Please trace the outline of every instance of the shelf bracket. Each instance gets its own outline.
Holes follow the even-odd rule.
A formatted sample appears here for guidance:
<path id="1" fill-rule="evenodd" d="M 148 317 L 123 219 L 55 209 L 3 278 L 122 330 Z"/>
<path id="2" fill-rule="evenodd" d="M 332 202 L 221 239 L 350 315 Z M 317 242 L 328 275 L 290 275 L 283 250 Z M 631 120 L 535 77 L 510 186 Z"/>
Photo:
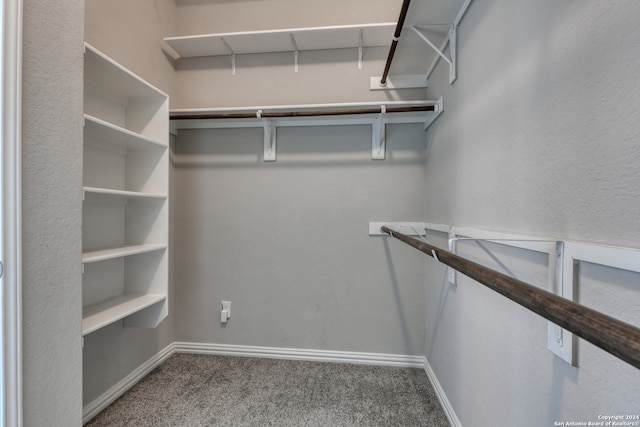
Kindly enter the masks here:
<path id="1" fill-rule="evenodd" d="M 384 160 L 386 152 L 385 118 L 386 112 L 386 105 L 381 105 L 381 111 L 377 119 L 372 126 L 372 160 Z"/>
<path id="2" fill-rule="evenodd" d="M 550 283 L 549 290 L 557 295 L 570 300 L 574 300 L 573 290 L 574 286 L 574 260 L 570 257 L 565 256 L 565 246 L 564 242 L 556 242 L 556 254 L 549 254 L 550 276 L 549 281 Z M 564 329 L 552 322 L 548 322 L 548 327 L 547 346 L 550 351 L 572 366 L 577 366 L 575 346 L 575 339 L 572 333 Z"/>
<path id="3" fill-rule="evenodd" d="M 363 67 L 363 29 L 359 29 L 359 37 L 358 58 L 358 68 L 360 71 Z"/>
<path id="4" fill-rule="evenodd" d="M 299 50 L 293 33 L 289 34 L 294 54 L 294 72 L 298 73 L 299 69 Z"/>
<path id="5" fill-rule="evenodd" d="M 431 124 L 444 112 L 443 97 L 440 97 L 437 102 L 435 106 L 434 111 L 432 112 L 427 113 L 425 120 L 425 124 L 424 129 L 428 129 Z"/>
<path id="6" fill-rule="evenodd" d="M 234 77 L 236 74 L 236 54 L 235 52 L 229 44 L 224 38 L 221 38 L 222 43 L 224 44 L 229 52 L 230 60 L 231 60 L 232 74 Z"/>
<path id="7" fill-rule="evenodd" d="M 448 249 L 451 253 L 456 254 L 456 235 L 454 231 L 453 232 L 453 227 L 449 227 L 448 234 Z M 448 282 L 453 285 L 457 286 L 456 277 L 456 270 L 451 267 L 447 267 L 447 274 Z"/>
<path id="8" fill-rule="evenodd" d="M 263 159 L 265 162 L 270 161 L 276 161 L 276 127 L 270 119 L 265 119 L 261 117 L 262 113 L 262 110 L 258 110 L 256 114 L 258 119 L 262 119 L 264 130 L 264 155 Z"/>
<path id="9" fill-rule="evenodd" d="M 448 35 L 450 50 L 450 58 L 427 37 L 421 30 L 425 29 L 418 26 L 409 27 L 426 43 L 443 59 L 449 64 L 449 82 L 450 84 L 454 82 L 456 78 L 456 46 L 457 24 L 451 24 Z M 423 25 L 423 27 L 428 25 Z"/>

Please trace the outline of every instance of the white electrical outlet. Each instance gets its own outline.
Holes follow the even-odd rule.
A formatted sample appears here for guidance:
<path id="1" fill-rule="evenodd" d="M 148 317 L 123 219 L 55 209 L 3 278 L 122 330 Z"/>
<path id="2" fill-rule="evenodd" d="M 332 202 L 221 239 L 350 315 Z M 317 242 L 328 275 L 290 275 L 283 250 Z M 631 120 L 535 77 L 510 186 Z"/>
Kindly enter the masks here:
<path id="1" fill-rule="evenodd" d="M 231 308 L 231 302 L 229 301 L 221 301 L 222 308 L 221 312 L 221 316 L 220 319 L 221 323 L 227 323 L 228 319 L 230 318 Z"/>

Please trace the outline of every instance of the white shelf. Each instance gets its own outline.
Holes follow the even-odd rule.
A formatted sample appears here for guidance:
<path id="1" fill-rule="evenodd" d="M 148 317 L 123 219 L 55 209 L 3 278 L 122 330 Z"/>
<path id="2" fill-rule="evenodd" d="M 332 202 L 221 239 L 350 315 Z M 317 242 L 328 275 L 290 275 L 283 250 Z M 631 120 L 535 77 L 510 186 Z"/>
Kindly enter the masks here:
<path id="1" fill-rule="evenodd" d="M 138 192 L 119 190 L 103 188 L 91 187 L 83 186 L 83 191 L 85 194 L 85 200 L 92 195 L 97 197 L 104 196 L 122 197 L 132 199 L 156 199 L 163 200 L 168 199 L 166 195 L 161 194 Z"/>
<path id="2" fill-rule="evenodd" d="M 140 245 L 124 246 L 120 247 L 89 251 L 82 254 L 82 260 L 83 264 L 108 260 L 146 253 L 162 250 L 166 249 L 167 246 L 163 244 L 144 244 Z"/>
<path id="3" fill-rule="evenodd" d="M 101 87 L 115 95 L 116 94 L 125 99 L 155 99 L 162 100 L 167 98 L 166 94 L 108 57 L 89 44 L 85 42 L 84 63 L 84 68 L 85 82 L 90 83 Z"/>
<path id="4" fill-rule="evenodd" d="M 241 32 L 169 37 L 163 39 L 181 58 L 227 55 L 232 53 L 239 54 L 290 52 L 296 50 L 292 41 L 292 36 L 298 51 L 350 48 L 359 48 L 362 33 L 362 47 L 387 46 L 391 44 L 396 23 L 377 23 L 372 24 L 303 28 Z"/>
<path id="5" fill-rule="evenodd" d="M 167 148 L 166 144 L 160 141 L 150 138 L 95 117 L 85 114 L 84 117 L 84 133 L 86 137 L 130 149 Z"/>
<path id="6" fill-rule="evenodd" d="M 86 335 L 108 325 L 138 312 L 155 304 L 166 300 L 166 295 L 154 294 L 125 294 L 117 297 L 88 306 L 83 308 L 82 334 Z"/>

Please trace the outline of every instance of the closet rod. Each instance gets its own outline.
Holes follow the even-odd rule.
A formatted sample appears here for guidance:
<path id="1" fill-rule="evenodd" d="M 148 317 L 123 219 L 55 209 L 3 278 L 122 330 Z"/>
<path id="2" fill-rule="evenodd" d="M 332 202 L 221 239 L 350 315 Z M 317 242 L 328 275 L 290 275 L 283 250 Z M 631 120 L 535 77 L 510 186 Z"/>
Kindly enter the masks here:
<path id="1" fill-rule="evenodd" d="M 395 53 L 397 46 L 404 24 L 407 14 L 410 3 L 411 0 L 404 0 L 401 10 L 397 25 L 394 33 L 394 37 L 389 51 L 384 70 L 380 83 L 381 86 L 385 86 L 386 82 L 390 69 Z"/>
<path id="2" fill-rule="evenodd" d="M 257 113 L 214 113 L 192 114 L 180 114 L 170 115 L 170 120 L 185 120 L 208 119 L 240 119 L 263 118 L 277 118 L 300 117 L 323 116 L 349 115 L 372 114 L 379 114 L 383 112 L 382 108 L 379 107 L 375 108 L 370 108 L 331 110 L 301 111 L 265 111 L 258 115 Z M 388 107 L 383 109 L 387 113 L 422 112 L 435 111 L 435 105 L 422 105 L 420 106 Z"/>
<path id="3" fill-rule="evenodd" d="M 402 241 L 460 272 L 556 324 L 568 330 L 617 357 L 640 369 L 640 328 L 631 325 L 526 283 L 424 242 L 388 228 L 383 225 L 380 230 Z"/>

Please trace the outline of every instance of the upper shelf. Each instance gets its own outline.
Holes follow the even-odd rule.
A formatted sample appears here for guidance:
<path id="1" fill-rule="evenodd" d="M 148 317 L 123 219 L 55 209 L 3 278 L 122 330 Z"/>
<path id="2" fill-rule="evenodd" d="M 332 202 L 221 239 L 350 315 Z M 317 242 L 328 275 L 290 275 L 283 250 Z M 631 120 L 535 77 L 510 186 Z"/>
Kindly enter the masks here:
<path id="1" fill-rule="evenodd" d="M 85 69 L 84 72 L 86 83 L 95 85 L 106 89 L 114 94 L 117 94 L 126 100 L 133 99 L 157 99 L 162 100 L 168 97 L 166 94 L 108 57 L 89 44 L 85 42 L 84 65 Z"/>
<path id="2" fill-rule="evenodd" d="M 164 41 L 182 58 L 236 54 L 266 53 L 332 49 L 385 46 L 390 45 L 396 23 L 378 23 L 372 24 L 305 28 L 226 33 L 189 36 L 165 37 Z"/>

